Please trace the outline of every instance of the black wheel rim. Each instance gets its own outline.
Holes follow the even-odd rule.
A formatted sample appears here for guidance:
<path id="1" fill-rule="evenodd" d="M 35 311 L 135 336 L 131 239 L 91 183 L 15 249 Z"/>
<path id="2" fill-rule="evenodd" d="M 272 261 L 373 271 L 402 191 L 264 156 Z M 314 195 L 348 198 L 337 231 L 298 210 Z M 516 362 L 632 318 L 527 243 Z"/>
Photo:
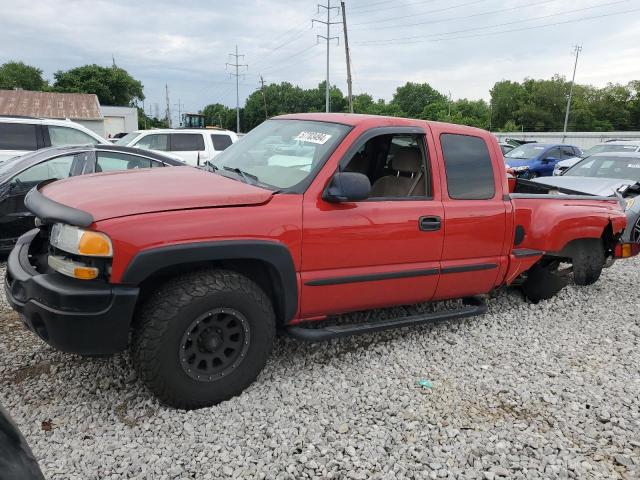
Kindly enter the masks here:
<path id="1" fill-rule="evenodd" d="M 229 374 L 239 365 L 246 355 L 249 346 L 250 336 L 249 324 L 245 316 L 236 310 L 228 308 L 219 308 L 210 311 L 200 316 L 193 321 L 186 330 L 181 340 L 179 354 L 180 363 L 185 373 L 194 380 L 209 382 L 215 381 Z"/>

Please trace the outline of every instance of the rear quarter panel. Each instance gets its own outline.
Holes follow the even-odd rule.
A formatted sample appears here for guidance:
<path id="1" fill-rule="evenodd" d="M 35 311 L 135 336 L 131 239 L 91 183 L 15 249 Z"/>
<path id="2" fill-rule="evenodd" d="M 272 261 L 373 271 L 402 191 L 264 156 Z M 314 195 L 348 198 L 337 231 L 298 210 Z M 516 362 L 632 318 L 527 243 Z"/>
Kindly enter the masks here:
<path id="1" fill-rule="evenodd" d="M 546 252 L 559 252 L 572 240 L 587 238 L 600 238 L 608 224 L 612 224 L 614 234 L 621 233 L 626 225 L 626 218 L 617 200 L 565 199 L 561 196 L 538 196 L 532 195 L 528 198 L 519 198 L 513 194 L 512 199 L 515 209 L 515 225 L 524 227 L 525 233 L 524 241 L 516 247 L 540 250 Z"/>

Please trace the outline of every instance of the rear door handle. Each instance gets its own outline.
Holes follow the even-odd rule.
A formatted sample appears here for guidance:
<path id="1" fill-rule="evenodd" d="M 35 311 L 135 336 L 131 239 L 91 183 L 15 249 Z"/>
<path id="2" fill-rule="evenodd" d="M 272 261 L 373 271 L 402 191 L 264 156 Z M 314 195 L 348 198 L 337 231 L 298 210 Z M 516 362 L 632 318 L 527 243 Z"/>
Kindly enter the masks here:
<path id="1" fill-rule="evenodd" d="M 438 231 L 441 227 L 441 217 L 437 216 L 424 216 L 419 218 L 419 229 L 422 231 Z"/>

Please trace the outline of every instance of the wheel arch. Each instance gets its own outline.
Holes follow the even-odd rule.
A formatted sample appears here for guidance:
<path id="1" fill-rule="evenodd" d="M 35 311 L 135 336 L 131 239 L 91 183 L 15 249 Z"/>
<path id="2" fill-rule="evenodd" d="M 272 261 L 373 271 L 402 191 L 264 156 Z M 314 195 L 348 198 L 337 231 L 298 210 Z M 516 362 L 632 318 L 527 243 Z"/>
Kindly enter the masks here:
<path id="1" fill-rule="evenodd" d="M 188 271 L 201 268 L 220 268 L 235 271 L 248 277 L 261 287 L 272 301 L 278 324 L 285 325 L 296 316 L 298 305 L 298 290 L 296 270 L 289 249 L 281 243 L 259 240 L 240 240 L 236 241 L 201 242 L 164 246 L 141 251 L 129 263 L 121 279 L 122 283 L 140 286 L 140 304 L 159 282 Z"/>

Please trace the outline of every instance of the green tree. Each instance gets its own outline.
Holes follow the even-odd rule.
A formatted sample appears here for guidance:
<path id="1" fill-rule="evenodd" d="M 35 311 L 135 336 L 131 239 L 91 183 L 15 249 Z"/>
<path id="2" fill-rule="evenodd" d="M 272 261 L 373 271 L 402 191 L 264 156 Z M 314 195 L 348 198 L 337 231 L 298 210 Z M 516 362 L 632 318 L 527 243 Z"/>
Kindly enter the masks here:
<path id="1" fill-rule="evenodd" d="M 435 117 L 441 109 L 443 104 L 446 104 L 447 98 L 442 94 L 434 89 L 428 83 L 417 83 L 407 82 L 405 85 L 397 88 L 390 103 L 395 106 L 408 117 L 416 118 L 435 119 Z"/>
<path id="2" fill-rule="evenodd" d="M 0 89 L 21 89 L 35 91 L 39 91 L 44 90 L 48 87 L 48 83 L 42 77 L 42 70 L 36 67 L 30 66 L 22 62 L 10 61 L 0 66 Z"/>
<path id="3" fill-rule="evenodd" d="M 141 107 L 137 107 L 138 113 L 138 129 L 163 128 L 167 128 L 166 119 L 159 119 L 155 117 L 148 116 Z"/>
<path id="4" fill-rule="evenodd" d="M 143 86 L 141 82 L 135 79 L 125 70 L 116 66 L 110 67 L 104 67 L 94 64 L 74 68 L 67 71 L 58 70 L 54 75 L 55 81 L 53 88 L 57 92 L 80 93 L 89 93 L 96 94 L 102 105 L 131 106 L 144 99 Z"/>
<path id="5" fill-rule="evenodd" d="M 223 128 L 235 130 L 236 126 L 236 121 L 235 110 L 218 103 L 214 104 L 210 104 L 206 106 L 199 112 L 205 116 L 205 123 L 206 125 L 222 127 Z"/>

